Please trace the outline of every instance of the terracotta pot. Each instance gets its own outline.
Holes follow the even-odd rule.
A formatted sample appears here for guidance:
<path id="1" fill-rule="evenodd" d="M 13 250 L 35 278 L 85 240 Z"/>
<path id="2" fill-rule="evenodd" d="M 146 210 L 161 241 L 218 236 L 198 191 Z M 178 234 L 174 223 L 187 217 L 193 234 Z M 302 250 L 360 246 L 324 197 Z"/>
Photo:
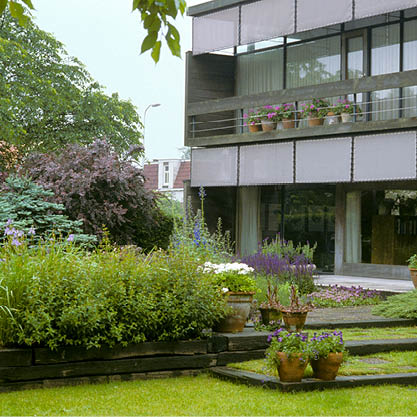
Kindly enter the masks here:
<path id="1" fill-rule="evenodd" d="M 279 360 L 278 371 L 279 377 L 282 382 L 300 382 L 303 377 L 305 369 L 308 363 L 308 359 L 303 359 L 301 354 L 291 354 L 289 358 L 286 353 L 282 352 L 276 352 Z"/>
<path id="2" fill-rule="evenodd" d="M 341 113 L 342 122 L 345 123 L 353 122 L 353 115 L 348 113 Z"/>
<path id="3" fill-rule="evenodd" d="M 310 359 L 311 366 L 313 370 L 313 377 L 324 380 L 333 380 L 335 379 L 341 364 L 343 360 L 343 353 L 329 353 L 328 358 Z"/>
<path id="4" fill-rule="evenodd" d="M 217 332 L 228 333 L 242 332 L 244 328 L 246 322 L 249 315 L 254 293 L 255 292 L 230 292 L 227 294 L 228 298 L 227 303 L 229 307 L 231 307 L 233 311 L 226 316 L 217 323 L 212 329 Z"/>
<path id="5" fill-rule="evenodd" d="M 282 318 L 282 314 L 280 310 L 272 308 L 259 308 L 262 318 L 262 324 L 267 325 L 272 321 L 276 323 L 280 323 Z"/>
<path id="6" fill-rule="evenodd" d="M 293 119 L 284 119 L 282 120 L 283 128 L 286 129 L 295 128 L 295 120 Z"/>
<path id="7" fill-rule="evenodd" d="M 316 117 L 310 117 L 309 115 L 308 120 L 308 126 L 310 127 L 314 127 L 323 125 L 325 119 Z"/>
<path id="8" fill-rule="evenodd" d="M 261 131 L 261 126 L 260 124 L 256 124 L 252 125 L 253 124 L 248 124 L 249 133 L 250 132 L 252 133 Z"/>
<path id="9" fill-rule="evenodd" d="M 415 288 L 417 289 L 417 269 L 413 268 L 409 268 L 411 278 L 413 282 Z"/>
<path id="10" fill-rule="evenodd" d="M 300 332 L 303 328 L 306 320 L 307 314 L 307 312 L 303 313 L 299 312 L 295 313 L 286 312 L 282 311 L 283 318 L 286 330 L 292 332 Z"/>
<path id="11" fill-rule="evenodd" d="M 262 130 L 265 131 L 271 131 L 276 129 L 277 123 L 272 121 L 266 120 L 262 120 L 261 122 L 262 126 Z"/>

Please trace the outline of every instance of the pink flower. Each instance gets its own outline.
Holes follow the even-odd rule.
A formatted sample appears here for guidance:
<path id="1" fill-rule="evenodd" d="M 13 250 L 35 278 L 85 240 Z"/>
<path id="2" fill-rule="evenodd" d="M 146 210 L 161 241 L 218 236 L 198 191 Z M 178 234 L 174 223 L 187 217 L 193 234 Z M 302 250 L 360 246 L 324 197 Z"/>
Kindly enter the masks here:
<path id="1" fill-rule="evenodd" d="M 349 105 L 345 105 L 345 108 L 348 109 L 349 107 Z"/>
<path id="2" fill-rule="evenodd" d="M 248 114 L 244 114 L 243 116 L 244 118 L 248 118 Z"/>
<path id="3" fill-rule="evenodd" d="M 247 124 L 248 123 L 244 122 L 244 126 L 247 126 Z"/>

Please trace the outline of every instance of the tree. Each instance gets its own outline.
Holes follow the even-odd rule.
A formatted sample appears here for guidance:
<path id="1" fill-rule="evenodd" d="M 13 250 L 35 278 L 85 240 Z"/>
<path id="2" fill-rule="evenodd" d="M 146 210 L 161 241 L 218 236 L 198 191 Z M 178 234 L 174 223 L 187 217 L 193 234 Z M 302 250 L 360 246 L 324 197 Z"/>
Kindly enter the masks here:
<path id="1" fill-rule="evenodd" d="M 164 39 L 173 55 L 180 57 L 180 36 L 177 29 L 170 21 L 175 19 L 179 12 L 182 16 L 185 12 L 186 4 L 185 0 L 132 0 L 132 11 L 136 10 L 140 13 L 140 17 L 144 28 L 148 34 L 142 42 L 141 51 L 142 53 L 148 50 L 152 50 L 151 55 L 155 62 L 159 61 L 162 39 Z M 0 0 L 0 15 L 5 12 L 8 5 L 10 14 L 19 21 L 19 24 L 23 26 L 27 24 L 29 20 L 30 11 L 35 9 L 31 0 Z"/>
<path id="2" fill-rule="evenodd" d="M 83 221 L 83 229 L 85 233 L 101 236 L 103 224 L 107 228 L 113 241 L 121 245 L 136 244 L 145 249 L 151 249 L 154 245 L 162 247 L 167 246 L 173 225 L 171 219 L 164 215 L 157 206 L 157 198 L 154 193 L 145 189 L 143 172 L 129 161 L 123 160 L 114 152 L 109 144 L 101 139 L 87 146 L 69 145 L 60 154 L 32 154 L 27 157 L 22 171 L 32 178 L 36 183 L 53 192 L 55 202 L 63 204 L 70 219 Z"/>
<path id="3" fill-rule="evenodd" d="M 29 20 L 25 26 L 21 26 L 7 12 L 2 18 L 0 28 L 0 140 L 17 145 L 24 154 L 34 150 L 45 152 L 56 150 L 69 143 L 90 143 L 97 137 L 105 137 L 119 153 L 126 153 L 131 146 L 140 144 L 142 135 L 140 131 L 141 123 L 135 107 L 130 102 L 119 99 L 117 93 L 110 96 L 105 95 L 101 86 L 93 80 L 82 64 L 75 58 L 69 57 L 62 44 L 51 35 L 41 30 Z"/>

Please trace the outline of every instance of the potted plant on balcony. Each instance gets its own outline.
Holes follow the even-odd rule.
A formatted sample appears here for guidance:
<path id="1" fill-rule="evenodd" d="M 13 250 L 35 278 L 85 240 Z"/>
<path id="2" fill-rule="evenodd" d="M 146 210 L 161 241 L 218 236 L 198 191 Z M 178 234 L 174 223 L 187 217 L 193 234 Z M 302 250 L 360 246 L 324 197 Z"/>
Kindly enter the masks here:
<path id="1" fill-rule="evenodd" d="M 267 294 L 267 300 L 261 303 L 259 307 L 261 314 L 262 319 L 262 323 L 267 326 L 272 324 L 280 326 L 279 325 L 281 321 L 282 315 L 280 308 L 278 293 L 278 286 L 273 284 L 268 279 Z"/>
<path id="2" fill-rule="evenodd" d="M 277 126 L 277 121 L 278 123 L 281 119 L 280 112 L 279 113 L 280 107 L 278 106 L 267 105 L 259 109 L 259 114 L 263 131 L 270 131 L 275 130 Z"/>
<path id="3" fill-rule="evenodd" d="M 259 112 L 252 109 L 251 108 L 248 112 L 243 115 L 243 116 L 246 120 L 243 125 L 248 127 L 249 132 L 257 132 L 261 130 L 261 121 L 259 116 Z"/>
<path id="4" fill-rule="evenodd" d="M 323 125 L 324 119 L 328 112 L 330 105 L 328 101 L 321 99 L 316 99 L 314 98 L 311 103 L 306 103 L 302 105 L 302 114 L 304 118 L 307 118 L 309 127 L 319 126 Z"/>
<path id="5" fill-rule="evenodd" d="M 254 269 L 242 263 L 229 263 L 215 264 L 207 261 L 201 268 L 204 273 L 211 274 L 213 278 L 213 283 L 222 293 L 229 308 L 229 313 L 217 323 L 213 330 L 220 332 L 239 332 L 243 331 L 246 322 L 249 315 L 252 302 L 256 289 L 256 283 L 253 277 L 253 273 Z"/>
<path id="6" fill-rule="evenodd" d="M 284 103 L 280 108 L 280 114 L 283 126 L 284 129 L 295 128 L 295 118 L 296 112 L 294 104 L 290 103 Z"/>
<path id="7" fill-rule="evenodd" d="M 345 350 L 345 348 L 342 331 L 335 331 L 331 333 L 324 332 L 319 335 L 315 333 L 309 342 L 309 348 L 311 356 L 310 363 L 313 370 L 313 377 L 324 380 L 334 380 L 343 361 L 343 357 Z"/>
<path id="8" fill-rule="evenodd" d="M 285 328 L 289 331 L 294 331 L 298 332 L 302 330 L 304 326 L 308 312 L 313 310 L 315 308 L 311 302 L 303 302 L 298 295 L 297 288 L 293 285 L 291 285 L 291 292 L 290 301 L 289 305 L 283 305 L 280 302 L 280 311 L 282 312 L 283 318 L 285 324 Z"/>
<path id="9" fill-rule="evenodd" d="M 266 351 L 267 367 L 273 372 L 278 371 L 280 380 L 284 382 L 300 382 L 302 378 L 309 359 L 309 352 L 307 340 L 307 336 L 297 333 L 290 333 L 281 328 L 277 330 L 267 338 L 270 344 Z"/>
<path id="10" fill-rule="evenodd" d="M 340 115 L 342 120 L 342 123 L 346 123 L 353 122 L 353 115 L 361 116 L 362 112 L 360 106 L 359 106 L 347 99 L 341 100 L 339 98 L 338 103 L 335 107 L 335 113 Z"/>
<path id="11" fill-rule="evenodd" d="M 415 288 L 417 289 L 417 254 L 414 254 L 407 260 L 411 278 L 413 282 Z"/>

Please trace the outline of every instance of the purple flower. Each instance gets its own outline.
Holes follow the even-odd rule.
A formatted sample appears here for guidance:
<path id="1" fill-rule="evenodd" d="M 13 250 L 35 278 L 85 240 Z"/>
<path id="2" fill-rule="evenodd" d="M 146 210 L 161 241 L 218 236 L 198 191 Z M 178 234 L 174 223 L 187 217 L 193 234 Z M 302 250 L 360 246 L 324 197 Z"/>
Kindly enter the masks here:
<path id="1" fill-rule="evenodd" d="M 28 234 L 31 235 L 35 235 L 35 228 L 33 226 L 29 229 Z"/>
<path id="2" fill-rule="evenodd" d="M 13 237 L 12 244 L 13 245 L 17 247 L 21 245 L 22 245 L 22 241 L 21 243 L 18 239 L 14 238 Z"/>
<path id="3" fill-rule="evenodd" d="M 67 239 L 68 242 L 73 242 L 74 240 L 74 234 L 70 234 Z"/>

